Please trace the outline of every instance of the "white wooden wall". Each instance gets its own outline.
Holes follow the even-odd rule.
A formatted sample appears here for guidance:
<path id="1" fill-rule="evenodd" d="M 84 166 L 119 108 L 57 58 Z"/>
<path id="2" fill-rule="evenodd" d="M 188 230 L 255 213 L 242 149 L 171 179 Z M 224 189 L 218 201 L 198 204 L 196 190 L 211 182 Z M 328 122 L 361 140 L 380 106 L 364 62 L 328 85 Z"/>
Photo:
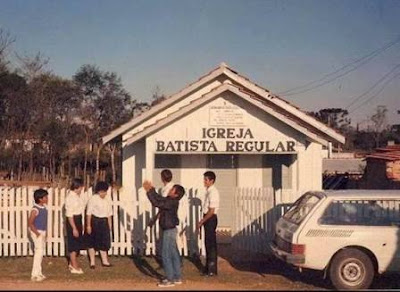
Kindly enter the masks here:
<path id="1" fill-rule="evenodd" d="M 159 237 L 159 227 L 158 222 L 152 228 L 148 227 L 148 222 L 158 211 L 152 207 L 144 191 L 140 189 L 136 195 L 128 198 L 122 198 L 118 192 L 109 190 L 107 197 L 111 200 L 113 208 L 113 217 L 112 240 L 109 255 L 126 255 L 139 254 L 146 255 L 155 254 L 156 243 Z M 33 255 L 32 244 L 28 230 L 28 219 L 33 203 L 33 193 L 36 187 L 24 187 L 16 188 L 0 187 L 0 257 Z M 177 240 L 179 250 L 184 256 L 195 254 L 204 255 L 204 235 L 196 233 L 196 224 L 202 215 L 201 209 L 202 193 L 197 190 L 187 189 L 185 196 L 181 199 L 178 214 L 181 222 L 178 228 L 179 234 Z M 66 234 L 65 228 L 65 212 L 64 203 L 68 189 L 49 188 L 48 217 L 48 239 L 46 245 L 46 256 L 66 256 L 65 238 Z M 92 190 L 88 189 L 88 196 L 92 195 Z"/>

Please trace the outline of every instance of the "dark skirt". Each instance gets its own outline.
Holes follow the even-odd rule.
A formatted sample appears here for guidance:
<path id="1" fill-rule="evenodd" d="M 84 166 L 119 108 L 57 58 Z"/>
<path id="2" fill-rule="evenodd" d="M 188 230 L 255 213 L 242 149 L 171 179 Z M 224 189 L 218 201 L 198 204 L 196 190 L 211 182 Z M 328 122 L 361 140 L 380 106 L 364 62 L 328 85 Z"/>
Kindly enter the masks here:
<path id="1" fill-rule="evenodd" d="M 69 221 L 67 217 L 67 221 L 66 226 L 67 232 L 67 245 L 68 251 L 69 253 L 74 252 L 78 252 L 81 250 L 86 249 L 84 242 L 83 233 L 82 219 L 82 215 L 74 215 L 73 218 L 76 228 L 78 229 L 79 237 L 74 237 L 73 234 L 72 226 L 71 226 Z"/>
<path id="2" fill-rule="evenodd" d="M 107 251 L 109 250 L 111 246 L 111 242 L 110 231 L 108 223 L 108 219 L 107 217 L 103 218 L 100 218 L 92 215 L 91 225 L 92 229 L 91 235 L 87 234 L 86 235 L 86 243 L 88 248 L 93 248 L 98 251 L 100 250 L 103 251 Z"/>

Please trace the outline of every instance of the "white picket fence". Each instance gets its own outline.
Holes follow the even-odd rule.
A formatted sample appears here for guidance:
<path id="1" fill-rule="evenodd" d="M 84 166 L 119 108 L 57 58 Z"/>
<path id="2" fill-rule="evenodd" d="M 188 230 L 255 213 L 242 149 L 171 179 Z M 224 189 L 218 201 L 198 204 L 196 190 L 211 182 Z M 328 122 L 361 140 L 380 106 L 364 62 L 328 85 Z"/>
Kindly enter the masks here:
<path id="1" fill-rule="evenodd" d="M 233 205 L 234 219 L 232 231 L 232 244 L 234 248 L 242 250 L 248 250 L 253 252 L 266 253 L 270 253 L 269 244 L 275 233 L 275 224 L 280 217 L 286 212 L 289 207 L 298 197 L 300 193 L 292 190 L 275 190 L 272 188 L 237 188 L 235 192 Z"/>
<path id="2" fill-rule="evenodd" d="M 128 255 L 137 254 L 148 255 L 155 254 L 159 236 L 159 225 L 155 224 L 152 228 L 148 227 L 149 220 L 157 213 L 156 208 L 152 207 L 144 191 L 140 190 L 133 195 L 123 196 L 118 192 L 109 190 L 108 197 L 112 201 L 113 211 L 112 241 L 109 255 Z M 28 230 L 28 217 L 34 202 L 33 197 L 34 187 L 24 187 L 16 188 L 0 187 L 0 257 L 33 255 L 32 244 Z M 198 234 L 196 230 L 196 224 L 202 215 L 201 204 L 203 192 L 189 188 L 181 201 L 178 213 L 181 222 L 178 228 L 178 247 L 182 255 L 188 256 L 193 254 L 204 255 L 204 233 Z M 66 256 L 65 210 L 64 204 L 68 189 L 49 188 L 48 217 L 48 238 L 45 249 L 47 256 Z M 92 195 L 92 190 L 88 189 L 88 196 Z"/>
<path id="3" fill-rule="evenodd" d="M 268 243 L 271 239 L 275 231 L 274 227 L 277 220 L 297 198 L 299 194 L 291 190 L 275 191 L 271 188 L 236 188 L 232 213 L 234 213 L 231 232 L 233 246 L 239 249 L 265 253 L 269 252 Z M 148 227 L 149 220 L 157 213 L 157 209 L 152 207 L 143 188 L 133 194 L 122 196 L 119 192 L 109 190 L 108 197 L 112 201 L 113 211 L 112 241 L 109 255 L 131 255 L 135 254 L 148 255 L 154 255 L 158 246 L 160 234 L 159 225 L 155 224 L 152 228 Z M 33 193 L 36 187 L 22 187 L 16 188 L 0 187 L 0 257 L 33 255 L 32 244 L 29 234 L 27 221 L 33 204 Z M 199 235 L 195 226 L 202 216 L 201 203 L 203 201 L 204 191 L 195 189 L 187 189 L 185 196 L 181 199 L 178 214 L 180 221 L 178 228 L 178 248 L 183 256 L 195 255 L 205 255 L 204 240 L 204 228 Z M 66 256 L 65 210 L 64 204 L 68 189 L 49 188 L 48 217 L 48 240 L 46 244 L 46 256 Z M 88 189 L 88 196 L 92 195 L 92 190 Z"/>

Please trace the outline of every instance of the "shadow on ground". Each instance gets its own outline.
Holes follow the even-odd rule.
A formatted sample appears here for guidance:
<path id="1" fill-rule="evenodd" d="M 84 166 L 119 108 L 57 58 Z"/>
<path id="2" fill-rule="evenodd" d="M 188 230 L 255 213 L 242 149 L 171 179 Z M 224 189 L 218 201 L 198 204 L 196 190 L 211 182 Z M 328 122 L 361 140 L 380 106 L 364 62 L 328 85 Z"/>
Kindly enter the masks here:
<path id="1" fill-rule="evenodd" d="M 271 255 L 251 253 L 247 251 L 243 251 L 233 250 L 229 244 L 220 244 L 218 251 L 220 257 L 229 262 L 232 267 L 240 271 L 246 271 L 260 274 L 261 276 L 272 275 L 279 275 L 284 277 L 293 282 L 299 282 L 311 285 L 323 289 L 334 289 L 330 282 L 329 277 L 323 278 L 323 272 L 305 269 L 301 272 L 297 269 L 288 265 Z M 398 273 L 386 273 L 388 274 L 376 275 L 370 289 L 400 289 L 400 278 Z"/>
<path id="2" fill-rule="evenodd" d="M 329 280 L 323 278 L 323 273 L 318 271 L 308 270 L 304 270 L 301 272 L 297 269 L 289 265 L 287 265 L 272 255 L 253 253 L 247 251 L 233 250 L 230 244 L 219 244 L 218 249 L 218 256 L 230 263 L 229 264 L 236 270 L 256 273 L 264 277 L 267 275 L 280 275 L 293 282 L 299 282 L 310 285 L 323 289 L 332 289 Z"/>
<path id="3" fill-rule="evenodd" d="M 268 276 L 281 276 L 294 286 L 284 286 L 287 287 L 296 287 L 303 289 L 305 285 L 309 285 L 309 290 L 314 288 L 322 290 L 333 288 L 328 277 L 324 279 L 323 272 L 305 269 L 301 272 L 297 269 L 283 262 L 271 255 L 252 253 L 247 251 L 233 250 L 230 244 L 219 244 L 218 248 L 219 264 L 219 276 L 217 280 L 225 282 L 235 281 L 232 276 L 239 281 L 243 279 L 252 279 L 258 281 L 257 279 L 245 274 L 239 275 L 234 271 L 254 273 L 260 276 L 270 283 L 276 279 Z M 153 257 L 135 255 L 131 257 L 132 263 L 142 275 L 146 276 L 150 279 L 163 279 L 164 275 L 164 271 L 159 258 Z M 203 271 L 205 259 L 202 257 L 191 256 L 193 257 L 185 257 L 183 263 L 184 263 L 185 277 L 198 280 L 201 279 L 200 273 Z M 400 279 L 399 274 L 386 274 L 376 276 L 370 289 L 398 289 L 400 286 Z M 286 282 L 276 281 L 276 287 L 281 287 Z"/>
<path id="4" fill-rule="evenodd" d="M 158 267 L 154 267 L 148 262 L 149 257 L 146 257 L 135 255 L 131 257 L 131 259 L 136 268 L 144 275 L 153 278 L 159 279 L 159 280 L 163 279 L 162 267 L 157 257 L 154 257 L 154 261 L 158 263 Z"/>

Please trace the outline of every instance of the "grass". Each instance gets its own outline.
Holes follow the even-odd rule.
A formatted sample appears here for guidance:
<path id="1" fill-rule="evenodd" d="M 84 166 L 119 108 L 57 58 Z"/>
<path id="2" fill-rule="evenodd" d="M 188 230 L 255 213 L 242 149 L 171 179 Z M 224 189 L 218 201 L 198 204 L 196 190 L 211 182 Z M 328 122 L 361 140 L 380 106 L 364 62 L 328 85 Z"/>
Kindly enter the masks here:
<path id="1" fill-rule="evenodd" d="M 95 281 L 99 280 L 103 281 L 112 280 L 137 280 L 143 282 L 153 282 L 163 277 L 164 273 L 162 268 L 154 257 L 128 256 L 111 256 L 110 261 L 113 266 L 109 268 L 101 266 L 100 258 L 96 258 L 96 269 L 89 269 L 89 263 L 86 256 L 81 255 L 78 260 L 82 269 L 84 270 L 84 274 L 71 274 L 68 269 L 66 257 L 44 257 L 42 264 L 43 274 L 47 276 L 49 279 L 63 281 Z M 33 256 L 27 257 L 16 257 L 0 258 L 0 279 L 6 279 L 10 281 L 25 280 L 29 280 L 33 261 Z M 204 277 L 200 276 L 199 263 L 190 258 L 184 258 L 182 271 L 185 278 L 195 280 L 200 280 Z M 225 277 L 219 277 L 219 281 L 229 282 L 229 276 Z"/>

